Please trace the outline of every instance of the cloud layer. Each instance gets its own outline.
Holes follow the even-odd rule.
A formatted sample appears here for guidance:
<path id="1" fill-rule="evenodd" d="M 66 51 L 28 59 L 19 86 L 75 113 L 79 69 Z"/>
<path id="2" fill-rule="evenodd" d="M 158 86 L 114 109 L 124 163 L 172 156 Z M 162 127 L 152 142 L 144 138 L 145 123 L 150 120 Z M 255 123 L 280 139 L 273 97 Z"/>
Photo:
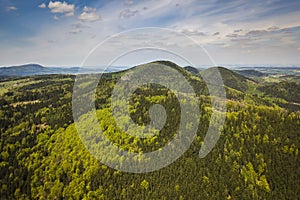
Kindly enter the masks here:
<path id="1" fill-rule="evenodd" d="M 255 0 L 250 2 L 245 0 L 235 1 L 231 0 L 221 1 L 211 0 L 207 1 L 189 0 L 184 1 L 174 0 L 143 0 L 139 1 L 127 0 L 121 1 L 117 0 L 107 1 L 80 1 L 74 0 L 42 2 L 38 5 L 32 1 L 29 2 L 27 14 L 24 4 L 21 0 L 16 0 L 14 5 L 4 5 L 7 15 L 5 19 L 0 17 L 3 22 L 8 24 L 0 31 L 1 46 L 0 51 L 4 63 L 9 63 L 13 61 L 19 63 L 38 61 L 47 64 L 78 65 L 91 49 L 102 41 L 119 32 L 144 27 L 159 27 L 166 28 L 188 37 L 205 48 L 217 63 L 237 63 L 241 64 L 260 63 L 278 64 L 287 63 L 299 63 L 300 35 L 300 1 L 289 1 L 273 0 L 263 1 Z M 167 49 L 172 47 L 181 48 L 191 48 L 174 36 L 165 37 L 161 36 L 158 42 Z M 107 53 L 115 53 L 114 48 L 132 45 L 131 39 L 125 37 L 120 41 L 116 41 L 111 45 L 111 49 L 107 49 Z M 142 35 L 136 35 L 134 44 L 149 46 L 149 41 Z M 190 49 L 192 55 L 197 57 L 197 53 Z"/>

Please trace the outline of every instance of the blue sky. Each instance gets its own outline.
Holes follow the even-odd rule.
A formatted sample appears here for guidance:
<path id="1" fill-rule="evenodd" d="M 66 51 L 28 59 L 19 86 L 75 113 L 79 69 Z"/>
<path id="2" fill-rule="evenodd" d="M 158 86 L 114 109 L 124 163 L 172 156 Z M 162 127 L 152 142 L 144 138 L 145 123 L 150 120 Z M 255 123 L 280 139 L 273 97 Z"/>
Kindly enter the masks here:
<path id="1" fill-rule="evenodd" d="M 189 52 L 189 57 L 195 65 L 224 64 L 257 64 L 296 65 L 300 64 L 300 1 L 280 0 L 252 1 L 240 0 L 224 1 L 210 0 L 206 1 L 192 0 L 181 1 L 177 0 L 126 0 L 122 1 L 106 0 L 74 0 L 58 1 L 32 0 L 28 1 L 20 0 L 0 0 L 0 19 L 1 23 L 0 36 L 0 66 L 5 66 L 29 63 L 39 63 L 46 66 L 80 66 L 91 50 L 100 43 L 112 35 L 126 31 L 130 33 L 111 39 L 109 43 L 99 46 L 101 55 L 89 62 L 89 65 L 105 65 L 111 61 L 107 58 L 115 58 L 127 48 L 131 50 L 144 47 L 162 47 L 179 55 L 183 52 Z M 158 51 L 148 50 L 129 54 L 113 64 L 124 65 L 132 65 L 157 59 L 172 59 L 182 65 L 186 64 L 172 55 Z M 205 49 L 205 52 L 199 52 L 199 48 L 178 36 L 175 32 L 186 36 Z M 133 29 L 144 27 L 159 27 L 165 29 L 159 33 L 150 28 L 143 31 L 128 31 Z M 151 37 L 156 37 L 154 43 L 149 44 Z M 171 30 L 167 33 L 166 29 Z"/>

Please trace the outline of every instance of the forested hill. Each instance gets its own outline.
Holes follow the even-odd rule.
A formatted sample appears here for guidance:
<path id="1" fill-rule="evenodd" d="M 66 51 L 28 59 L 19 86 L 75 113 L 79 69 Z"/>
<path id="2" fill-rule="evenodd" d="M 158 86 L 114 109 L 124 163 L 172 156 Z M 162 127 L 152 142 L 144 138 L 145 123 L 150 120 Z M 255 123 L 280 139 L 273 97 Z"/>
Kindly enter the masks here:
<path id="1" fill-rule="evenodd" d="M 211 103 L 203 81 L 199 75 L 190 73 L 170 62 L 159 62 L 178 69 L 195 89 L 201 115 L 197 134 L 188 150 L 173 163 L 159 170 L 147 173 L 134 174 L 122 172 L 106 166 L 94 158 L 83 144 L 75 127 L 72 114 L 72 95 L 75 75 L 44 75 L 23 77 L 0 82 L 0 199 L 298 199 L 300 189 L 300 165 L 299 152 L 300 108 L 294 101 L 297 96 L 296 88 L 300 88 L 298 83 L 293 82 L 291 89 L 289 84 L 281 83 L 263 82 L 253 82 L 249 79 L 223 68 L 220 69 L 221 75 L 230 81 L 224 81 L 228 97 L 226 119 L 220 138 L 214 148 L 205 158 L 199 159 L 199 152 L 204 140 L 212 112 Z M 95 98 L 96 114 L 101 128 L 106 136 L 116 145 L 131 152 L 149 152 L 160 149 L 174 137 L 180 122 L 181 111 L 174 93 L 166 88 L 150 85 L 146 85 L 137 89 L 131 97 L 129 110 L 132 120 L 142 127 L 150 122 L 149 109 L 153 104 L 160 104 L 165 107 L 167 116 L 166 123 L 162 130 L 154 136 L 142 139 L 131 135 L 117 126 L 111 110 L 111 95 L 115 85 L 126 72 L 110 73 L 102 76 L 97 88 Z M 105 145 L 98 137 L 92 138 L 96 148 Z M 79 88 L 89 88 L 89 82 L 81 82 Z M 105 155 L 109 161 L 115 159 L 109 153 Z M 129 119 L 123 117 L 121 123 L 127 124 Z M 88 120 L 91 113 L 86 113 L 82 117 Z M 274 84 L 279 88 L 278 93 L 272 89 Z M 92 124 L 87 120 L 84 126 L 88 127 Z M 287 92 L 295 97 L 288 97 Z"/>
<path id="2" fill-rule="evenodd" d="M 249 77 L 263 77 L 268 75 L 264 73 L 256 70 L 250 69 L 246 70 L 248 69 L 243 69 L 245 70 L 236 70 L 236 72 L 244 76 Z"/>
<path id="3" fill-rule="evenodd" d="M 249 88 L 249 84 L 254 84 L 254 81 L 249 78 L 246 77 L 235 72 L 230 70 L 223 67 L 216 67 L 221 75 L 223 80 L 224 84 L 225 85 L 231 88 L 244 92 Z M 214 67 L 210 68 L 200 72 L 200 73 L 209 77 L 210 76 L 214 76 L 209 73 L 214 73 Z"/>

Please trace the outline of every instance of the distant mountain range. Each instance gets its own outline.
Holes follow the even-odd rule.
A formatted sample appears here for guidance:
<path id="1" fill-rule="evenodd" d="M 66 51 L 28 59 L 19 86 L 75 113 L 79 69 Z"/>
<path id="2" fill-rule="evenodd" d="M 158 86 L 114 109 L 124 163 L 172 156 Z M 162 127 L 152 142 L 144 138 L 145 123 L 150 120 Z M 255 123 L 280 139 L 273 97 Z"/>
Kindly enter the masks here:
<path id="1" fill-rule="evenodd" d="M 41 75 L 46 74 L 73 74 L 78 72 L 79 68 L 79 67 L 64 68 L 60 67 L 46 67 L 36 64 L 28 64 L 24 65 L 7 67 L 1 67 L 0 70 L 0 76 L 18 77 L 23 76 Z"/>
<path id="2" fill-rule="evenodd" d="M 37 64 L 27 64 L 25 65 L 14 66 L 6 67 L 0 67 L 0 80 L 5 79 L 9 77 L 20 77 L 37 75 L 58 74 L 67 74 L 90 73 L 100 73 L 104 71 L 103 67 L 94 68 L 90 68 L 82 67 L 84 68 L 76 67 L 45 67 L 41 65 Z M 223 67 L 219 67 L 219 70 L 222 75 L 225 75 L 227 82 L 233 83 L 232 81 L 239 79 L 243 79 L 241 82 L 245 82 L 246 81 L 238 74 L 251 79 L 254 78 L 265 77 L 270 75 L 291 76 L 300 76 L 300 68 L 296 67 L 249 67 L 245 67 L 237 68 L 229 70 Z M 206 70 L 202 68 L 197 68 L 189 66 L 181 68 L 185 71 L 189 72 L 194 75 L 198 74 L 202 71 Z M 104 72 L 115 72 L 130 68 L 123 66 L 114 66 L 109 68 Z M 167 61 L 156 61 L 156 62 L 173 67 L 178 65 L 174 63 Z"/>
<path id="3" fill-rule="evenodd" d="M 37 64 L 27 64 L 25 65 L 14 66 L 6 67 L 0 67 L 0 79 L 6 77 L 20 77 L 37 75 L 58 74 L 69 74 L 88 73 L 100 73 L 104 71 L 104 67 L 95 68 L 79 67 L 45 67 L 41 65 Z M 126 67 L 122 66 L 114 66 L 112 67 L 111 67 L 107 70 L 105 70 L 107 72 L 113 72 L 122 70 Z"/>
<path id="4" fill-rule="evenodd" d="M 244 76 L 249 77 L 262 77 L 267 76 L 267 74 L 256 70 L 250 69 L 247 69 L 243 70 L 235 70 L 236 72 Z"/>

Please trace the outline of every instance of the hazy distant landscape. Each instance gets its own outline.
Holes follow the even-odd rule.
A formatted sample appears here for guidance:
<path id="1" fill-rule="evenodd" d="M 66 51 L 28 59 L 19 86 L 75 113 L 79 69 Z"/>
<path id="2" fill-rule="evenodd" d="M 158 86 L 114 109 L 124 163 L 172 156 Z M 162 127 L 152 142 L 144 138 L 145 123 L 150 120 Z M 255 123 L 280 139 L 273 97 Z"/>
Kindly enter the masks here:
<path id="1" fill-rule="evenodd" d="M 45 67 L 41 65 L 37 64 L 25 64 L 27 65 L 14 66 L 4 67 L 0 67 L 0 76 L 2 79 L 12 77 L 20 77 L 36 75 L 57 74 L 68 74 L 89 73 L 93 73 L 110 72 L 114 72 L 119 71 L 123 69 L 126 69 L 126 67 L 116 66 L 110 67 L 105 70 L 105 67 Z"/>
<path id="2" fill-rule="evenodd" d="M 115 72 L 125 70 L 130 68 L 130 66 L 115 66 L 83 67 L 47 67 L 37 64 L 28 64 L 24 65 L 14 66 L 0 67 L 1 77 L 5 78 L 6 77 L 19 77 L 35 75 L 56 74 L 68 74 L 89 73 L 102 73 Z M 300 75 L 300 66 L 275 66 L 265 65 L 267 66 L 259 65 L 261 66 L 253 65 L 254 66 L 248 65 L 225 65 L 225 67 L 245 76 L 249 77 L 253 76 L 254 77 L 271 76 L 269 75 L 285 76 L 292 75 L 290 76 Z M 195 66 L 191 68 L 193 68 L 198 72 L 214 66 Z"/>

